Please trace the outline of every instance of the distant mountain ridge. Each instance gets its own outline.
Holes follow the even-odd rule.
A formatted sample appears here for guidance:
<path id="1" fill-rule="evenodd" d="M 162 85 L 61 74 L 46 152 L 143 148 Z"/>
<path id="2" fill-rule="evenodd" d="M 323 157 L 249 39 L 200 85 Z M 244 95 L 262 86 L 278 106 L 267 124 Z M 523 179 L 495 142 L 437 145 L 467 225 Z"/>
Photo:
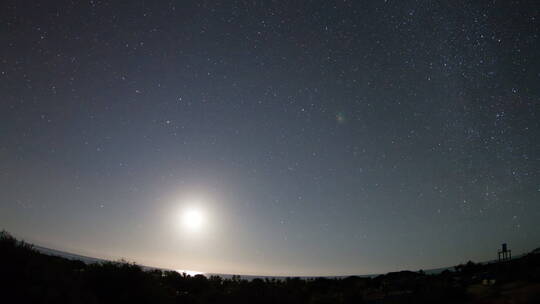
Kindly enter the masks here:
<path id="1" fill-rule="evenodd" d="M 62 257 L 71 260 L 79 260 L 87 264 L 98 263 L 111 262 L 111 260 L 104 259 L 91 257 L 62 251 L 36 245 L 31 245 L 34 249 L 44 254 Z M 137 264 L 142 268 L 146 270 L 173 270 L 171 269 L 161 268 Z"/>
<path id="2" fill-rule="evenodd" d="M 52 255 L 57 256 L 63 257 L 72 260 L 80 260 L 86 263 L 90 263 L 107 262 L 108 260 L 80 255 L 66 252 L 53 249 L 36 245 L 32 245 L 33 248 L 44 254 Z"/>
<path id="3" fill-rule="evenodd" d="M 233 274 L 211 273 L 201 273 L 206 276 L 219 276 L 225 278 L 231 278 L 234 276 L 239 276 L 244 279 L 250 280 L 258 278 L 259 279 L 284 279 L 293 277 L 302 279 L 319 278 L 344 278 L 353 276 L 366 278 L 375 277 L 382 274 L 345 275 L 311 276 L 281 276 L 259 275 L 239 275 Z M 33 245 L 33 248 L 44 254 L 63 257 L 72 260 L 79 260 L 87 264 L 109 262 L 112 260 L 97 258 L 66 252 L 37 245 Z M 424 270 L 424 273 L 429 274 L 438 274 L 446 270 L 452 270 L 455 266 L 451 266 L 447 267 Z M 151 270 L 155 269 L 160 270 L 169 270 L 176 271 L 178 270 L 142 265 L 138 265 L 147 270 Z"/>

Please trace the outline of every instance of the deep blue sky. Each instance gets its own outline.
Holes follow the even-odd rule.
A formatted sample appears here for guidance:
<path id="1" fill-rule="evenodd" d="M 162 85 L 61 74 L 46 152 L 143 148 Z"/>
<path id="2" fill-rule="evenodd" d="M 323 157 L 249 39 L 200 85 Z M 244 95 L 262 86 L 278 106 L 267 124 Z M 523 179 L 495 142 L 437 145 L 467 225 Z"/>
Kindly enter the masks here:
<path id="1" fill-rule="evenodd" d="M 147 265 L 212 272 L 281 275 L 365 274 L 404 269 L 417 270 L 495 258 L 499 244 L 507 241 L 516 254 L 540 247 L 540 113 L 540 10 L 537 1 L 5 1 L 0 4 L 0 161 L 0 227 L 24 239 L 61 250 L 114 259 L 122 257 Z M 198 208 L 206 220 L 199 231 L 187 231 L 180 222 L 186 208 Z"/>

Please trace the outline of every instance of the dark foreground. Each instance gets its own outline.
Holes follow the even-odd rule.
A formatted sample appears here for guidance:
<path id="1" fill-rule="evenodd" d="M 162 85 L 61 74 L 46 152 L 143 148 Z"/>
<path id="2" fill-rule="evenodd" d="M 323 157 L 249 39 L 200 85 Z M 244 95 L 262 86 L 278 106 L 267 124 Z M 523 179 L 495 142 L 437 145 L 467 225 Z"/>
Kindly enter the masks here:
<path id="1" fill-rule="evenodd" d="M 59 257 L 46 255 L 33 250 L 32 246 L 18 241 L 3 231 L 0 236 L 0 302 L 5 303 L 540 303 L 540 254 L 532 253 L 508 262 L 483 265 L 471 263 L 456 266 L 454 271 L 446 271 L 437 275 L 427 275 L 420 272 L 401 271 L 371 278 L 350 277 L 342 279 L 302 279 L 292 278 L 283 280 L 267 279 L 243 280 L 237 276 L 227 280 L 217 276 L 207 277 L 200 275 L 191 277 L 172 271 L 145 271 L 138 265 L 122 262 L 112 262 L 88 264 Z"/>

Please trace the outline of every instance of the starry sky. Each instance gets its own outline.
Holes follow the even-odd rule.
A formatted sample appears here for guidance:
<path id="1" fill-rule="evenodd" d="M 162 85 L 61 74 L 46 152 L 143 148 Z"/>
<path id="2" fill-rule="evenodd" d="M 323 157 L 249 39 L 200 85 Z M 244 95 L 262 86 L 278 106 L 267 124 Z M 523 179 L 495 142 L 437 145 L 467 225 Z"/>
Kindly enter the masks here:
<path id="1" fill-rule="evenodd" d="M 57 249 L 102 258 L 123 258 L 147 265 L 207 272 L 270 275 L 329 275 L 377 273 L 406 269 L 417 270 L 494 259 L 501 243 L 507 242 L 515 255 L 540 247 L 540 6 L 537 1 L 384 1 L 4 1 L 0 3 L 0 227 L 27 241 Z M 186 205 L 204 210 L 205 223 L 200 231 L 188 233 L 178 223 Z"/>

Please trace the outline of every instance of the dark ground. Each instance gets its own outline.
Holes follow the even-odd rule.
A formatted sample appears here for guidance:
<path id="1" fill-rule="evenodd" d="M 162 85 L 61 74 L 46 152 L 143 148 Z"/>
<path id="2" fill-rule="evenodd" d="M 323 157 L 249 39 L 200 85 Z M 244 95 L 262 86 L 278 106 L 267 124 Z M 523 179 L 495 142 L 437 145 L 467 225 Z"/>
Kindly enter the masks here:
<path id="1" fill-rule="evenodd" d="M 83 262 L 43 254 L 33 249 L 31 245 L 18 241 L 3 231 L 0 236 L 0 291 L 8 303 L 540 303 L 540 255 L 537 251 L 507 262 L 486 264 L 469 263 L 455 267 L 455 271 L 448 271 L 435 275 L 428 275 L 421 272 L 401 271 L 370 278 L 351 277 L 336 279 L 319 278 L 315 279 L 288 278 L 283 280 L 271 279 L 254 279 L 250 281 L 235 277 L 227 280 L 217 276 L 206 277 L 199 274 L 192 277 L 172 271 L 162 271 L 158 270 L 144 271 L 140 266 L 123 261 L 87 264 Z"/>

